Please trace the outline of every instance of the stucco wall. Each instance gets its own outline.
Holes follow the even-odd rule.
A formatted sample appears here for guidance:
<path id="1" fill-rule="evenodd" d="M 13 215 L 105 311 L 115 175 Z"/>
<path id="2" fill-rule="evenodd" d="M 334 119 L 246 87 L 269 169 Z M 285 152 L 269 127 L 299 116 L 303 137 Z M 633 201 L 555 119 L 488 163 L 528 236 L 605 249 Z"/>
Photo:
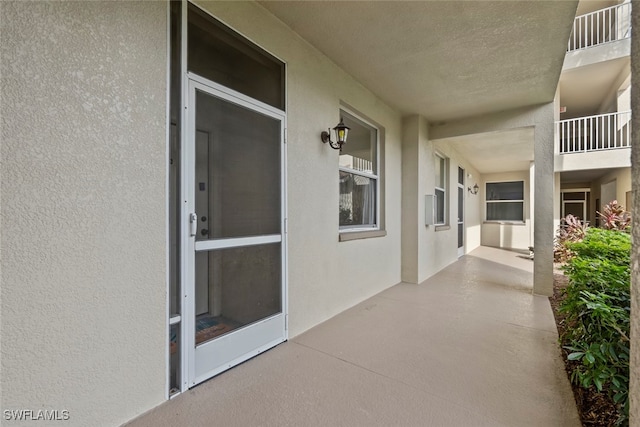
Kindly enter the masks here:
<path id="1" fill-rule="evenodd" d="M 402 173 L 402 280 L 409 283 L 420 283 L 451 263 L 458 259 L 457 241 L 458 195 L 458 166 L 465 168 L 465 188 L 464 193 L 465 211 L 465 254 L 480 245 L 480 224 L 479 205 L 477 197 L 469 194 L 466 188 L 477 181 L 470 182 L 466 175 L 479 176 L 478 172 L 449 144 L 443 141 L 429 141 L 428 124 L 425 118 L 415 115 L 403 118 Z M 448 170 L 447 217 L 446 224 L 438 226 L 425 224 L 425 195 L 435 195 L 435 173 L 436 153 L 448 159 Z"/>
<path id="2" fill-rule="evenodd" d="M 434 235 L 436 252 L 442 252 L 442 255 L 435 254 L 435 262 L 430 265 L 431 275 L 452 262 L 451 254 L 457 252 L 458 187 L 458 167 L 462 167 L 465 171 L 464 185 L 465 221 L 465 254 L 480 246 L 481 242 L 482 207 L 480 190 L 477 195 L 470 194 L 467 189 L 477 183 L 481 187 L 481 174 L 457 151 L 451 145 L 441 141 L 433 141 L 433 150 L 449 158 L 449 184 L 450 192 L 449 221 L 450 229 L 435 231 Z M 431 170 L 429 174 L 432 178 L 432 185 L 435 178 L 434 172 Z M 467 177 L 470 173 L 471 178 Z"/>
<path id="3" fill-rule="evenodd" d="M 68 410 L 69 421 L 63 425 L 116 425 L 165 400 L 167 339 L 166 318 L 166 4 L 159 2 L 71 2 L 67 3 L 1 2 L 2 127 L 1 241 L 2 265 L 2 399 L 0 406 L 3 410 Z M 20 425 L 3 419 L 3 425 Z"/>
<path id="4" fill-rule="evenodd" d="M 631 168 L 625 168 L 621 169 L 615 169 L 593 182 L 591 188 L 591 199 L 590 208 L 593 212 L 602 210 L 603 206 L 612 200 L 604 200 L 614 198 L 629 211 L 631 207 L 626 206 L 626 198 L 627 192 L 631 191 Z M 610 187 L 612 192 L 609 196 L 601 194 L 603 187 Z M 595 203 L 599 198 L 600 206 Z"/>
<path id="5" fill-rule="evenodd" d="M 289 336 L 293 337 L 368 297 L 400 281 L 401 238 L 400 234 L 401 166 L 401 118 L 399 113 L 386 105 L 317 50 L 311 46 L 259 5 L 248 2 L 197 2 L 203 7 L 231 27 L 287 63 L 287 150 L 288 242 Z M 341 105 L 349 106 L 384 128 L 384 169 L 385 203 L 384 208 L 386 236 L 342 242 L 338 242 L 338 152 L 320 141 L 320 132 L 337 124 Z"/>
<path id="6" fill-rule="evenodd" d="M 624 149 L 605 150 L 582 153 L 560 154 L 555 154 L 554 165 L 555 172 L 583 170 L 599 169 L 606 165 L 607 168 L 630 167 L 630 148 L 622 148 Z"/>

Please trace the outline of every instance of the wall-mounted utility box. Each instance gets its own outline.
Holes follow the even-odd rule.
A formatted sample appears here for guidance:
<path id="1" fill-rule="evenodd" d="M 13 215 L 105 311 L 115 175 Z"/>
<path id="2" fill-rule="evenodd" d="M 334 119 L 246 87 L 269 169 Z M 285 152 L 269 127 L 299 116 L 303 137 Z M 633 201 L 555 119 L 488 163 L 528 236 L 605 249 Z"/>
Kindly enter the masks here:
<path id="1" fill-rule="evenodd" d="M 435 224 L 435 217 L 436 201 L 434 195 L 425 195 L 425 225 L 429 226 Z"/>

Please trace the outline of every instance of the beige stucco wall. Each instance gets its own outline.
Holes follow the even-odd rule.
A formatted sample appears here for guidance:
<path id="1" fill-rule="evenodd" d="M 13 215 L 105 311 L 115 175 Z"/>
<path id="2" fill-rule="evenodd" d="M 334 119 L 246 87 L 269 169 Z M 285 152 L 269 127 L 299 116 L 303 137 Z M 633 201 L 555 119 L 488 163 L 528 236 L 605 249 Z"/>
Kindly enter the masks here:
<path id="1" fill-rule="evenodd" d="M 166 228 L 166 4 L 159 2 L 71 2 L 67 3 L 1 2 L 2 139 L 1 228 L 2 236 L 1 409 L 13 410 L 68 410 L 69 420 L 64 426 L 117 425 L 164 400 L 166 391 Z M 3 419 L 3 425 L 21 425 Z"/>
<path id="2" fill-rule="evenodd" d="M 402 134 L 402 272 L 402 281 L 410 283 L 420 283 L 458 258 L 457 237 L 458 189 L 458 166 L 465 168 L 465 173 L 478 177 L 478 173 L 451 145 L 441 141 L 430 141 L 426 118 L 416 115 L 404 116 Z M 436 153 L 448 159 L 448 169 L 447 220 L 444 226 L 426 225 L 425 220 L 425 212 L 426 208 L 425 195 L 435 195 L 435 171 Z M 474 185 L 465 177 L 465 254 L 479 246 L 480 238 L 479 204 L 476 196 L 472 196 L 466 191 L 466 187 Z"/>
<path id="3" fill-rule="evenodd" d="M 464 192 L 465 214 L 464 222 L 465 226 L 465 254 L 480 246 L 481 242 L 482 207 L 480 190 L 477 195 L 470 194 L 466 189 L 477 183 L 481 188 L 481 174 L 452 146 L 443 141 L 433 141 L 433 150 L 443 155 L 449 159 L 449 186 L 450 190 L 449 221 L 450 229 L 440 229 L 434 232 L 435 248 L 436 252 L 434 262 L 430 266 L 431 275 L 452 262 L 450 254 L 457 252 L 457 239 L 458 199 L 457 195 L 458 187 L 458 167 L 462 167 L 465 171 L 465 188 Z M 431 182 L 434 186 L 435 178 L 434 173 L 430 171 Z M 444 249 L 441 255 L 436 254 Z"/>
<path id="4" fill-rule="evenodd" d="M 481 245 L 486 246 L 526 250 L 532 245 L 531 236 L 531 199 L 530 170 L 523 171 L 489 174 L 483 174 L 481 188 L 479 195 L 483 203 L 483 208 L 486 201 L 485 187 L 487 182 L 524 181 L 524 223 L 492 222 L 487 222 L 485 219 L 486 211 L 483 209 L 482 214 L 483 223 L 482 224 Z"/>
<path id="5" fill-rule="evenodd" d="M 556 172 L 585 170 L 598 169 L 605 167 L 610 168 L 630 167 L 630 148 L 595 151 L 582 153 L 560 154 L 555 154 L 554 167 Z"/>
<path id="6" fill-rule="evenodd" d="M 287 150 L 288 242 L 289 336 L 293 337 L 368 297 L 400 281 L 401 255 L 400 211 L 401 189 L 401 116 L 288 28 L 259 5 L 248 2 L 197 2 L 228 25 L 287 63 Z M 385 202 L 384 209 L 386 236 L 342 242 L 338 242 L 338 152 L 320 141 L 320 132 L 334 126 L 339 120 L 339 108 L 346 104 L 384 128 L 384 183 Z"/>
<path id="7" fill-rule="evenodd" d="M 626 205 L 626 193 L 631 191 L 631 168 L 624 168 L 620 169 L 615 169 L 605 175 L 593 183 L 592 190 L 592 207 L 594 211 L 602 209 L 603 206 L 612 200 L 602 200 L 602 193 L 601 195 L 602 186 L 615 182 L 615 196 L 619 204 L 623 205 L 628 209 Z M 595 199 L 601 199 L 600 201 L 602 206 L 599 207 L 595 205 Z"/>

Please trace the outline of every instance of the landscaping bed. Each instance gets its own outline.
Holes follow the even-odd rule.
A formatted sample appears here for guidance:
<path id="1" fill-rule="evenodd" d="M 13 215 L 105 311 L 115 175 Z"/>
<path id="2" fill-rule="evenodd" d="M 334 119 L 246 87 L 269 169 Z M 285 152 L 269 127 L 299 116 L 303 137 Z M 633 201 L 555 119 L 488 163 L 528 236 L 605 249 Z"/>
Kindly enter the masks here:
<path id="1" fill-rule="evenodd" d="M 615 425 L 618 418 L 618 412 L 616 406 L 606 393 L 599 393 L 594 386 L 587 389 L 581 387 L 570 381 L 571 373 L 578 362 L 568 360 L 567 358 L 569 351 L 561 347 L 561 352 L 567 374 L 572 387 L 573 392 L 579 415 L 583 426 L 596 427 Z M 566 314 L 559 311 L 560 304 L 564 300 L 565 296 L 563 290 L 567 287 L 569 280 L 558 267 L 554 273 L 554 293 L 550 300 L 558 331 L 559 336 L 563 336 L 565 332 L 565 322 Z M 563 346 L 567 343 L 561 343 Z"/>

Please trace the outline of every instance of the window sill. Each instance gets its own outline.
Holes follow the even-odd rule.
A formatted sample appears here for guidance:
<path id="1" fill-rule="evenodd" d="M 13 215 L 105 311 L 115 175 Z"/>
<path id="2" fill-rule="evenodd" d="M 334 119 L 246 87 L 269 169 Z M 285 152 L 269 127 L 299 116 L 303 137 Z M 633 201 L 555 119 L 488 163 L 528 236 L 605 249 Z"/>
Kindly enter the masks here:
<path id="1" fill-rule="evenodd" d="M 383 237 L 387 234 L 385 230 L 368 230 L 364 231 L 339 232 L 339 242 L 370 238 Z"/>
<path id="2" fill-rule="evenodd" d="M 436 232 L 440 231 L 444 231 L 449 230 L 451 229 L 450 225 L 437 225 L 435 226 L 435 230 Z"/>
<path id="3" fill-rule="evenodd" d="M 524 226 L 526 225 L 526 222 L 522 221 L 484 221 L 484 224 L 488 224 L 505 225 Z"/>

